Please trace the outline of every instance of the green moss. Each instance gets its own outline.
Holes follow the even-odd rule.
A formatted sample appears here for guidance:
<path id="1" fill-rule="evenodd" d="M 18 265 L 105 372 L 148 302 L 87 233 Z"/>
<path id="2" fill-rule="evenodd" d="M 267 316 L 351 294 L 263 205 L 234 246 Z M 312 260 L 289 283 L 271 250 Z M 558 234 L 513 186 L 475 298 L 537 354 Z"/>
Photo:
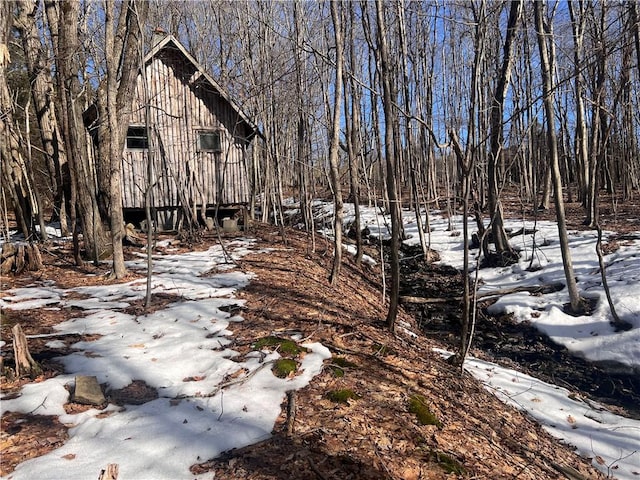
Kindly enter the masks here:
<path id="1" fill-rule="evenodd" d="M 253 348 L 256 350 L 260 350 L 266 347 L 277 347 L 278 351 L 283 354 L 294 355 L 294 356 L 302 352 L 307 352 L 306 348 L 300 346 L 291 340 L 273 336 L 269 336 L 260 339 L 254 344 Z"/>
<path id="2" fill-rule="evenodd" d="M 332 391 L 327 394 L 327 398 L 332 401 L 338 403 L 342 403 L 347 404 L 349 400 L 356 400 L 362 397 L 350 389 L 341 389 Z"/>
<path id="3" fill-rule="evenodd" d="M 382 345 L 377 343 L 373 343 L 372 349 L 375 355 L 385 356 L 390 355 L 396 355 L 397 353 L 394 349 L 386 345 Z"/>
<path id="4" fill-rule="evenodd" d="M 347 368 L 354 368 L 358 366 L 358 365 L 348 360 L 343 357 L 333 357 L 331 361 L 334 364 L 340 367 Z"/>
<path id="5" fill-rule="evenodd" d="M 466 473 L 466 470 L 462 464 L 457 460 L 451 456 L 437 451 L 432 451 L 431 455 L 435 462 L 447 473 L 451 473 L 459 475 L 462 475 Z"/>
<path id="6" fill-rule="evenodd" d="M 352 362 L 351 362 L 343 357 L 333 357 L 329 366 L 332 372 L 335 377 L 340 378 L 344 376 L 345 372 L 344 368 L 354 368 L 358 365 Z"/>
<path id="7" fill-rule="evenodd" d="M 441 423 L 428 407 L 428 402 L 424 396 L 416 394 L 411 396 L 409 400 L 409 411 L 415 414 L 418 420 L 421 425 L 434 425 L 439 428 L 443 426 Z"/>
<path id="8" fill-rule="evenodd" d="M 296 371 L 297 367 L 297 364 L 295 360 L 286 358 L 281 358 L 275 362 L 272 370 L 275 375 L 280 378 L 284 378 L 288 377 L 291 373 Z"/>

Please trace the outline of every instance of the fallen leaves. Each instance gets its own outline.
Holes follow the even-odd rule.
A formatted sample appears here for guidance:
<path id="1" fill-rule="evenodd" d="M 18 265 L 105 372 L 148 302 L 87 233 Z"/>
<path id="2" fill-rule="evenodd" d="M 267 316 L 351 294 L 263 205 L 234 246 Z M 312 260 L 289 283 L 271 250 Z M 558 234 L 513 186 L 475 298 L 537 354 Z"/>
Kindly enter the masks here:
<path id="1" fill-rule="evenodd" d="M 24 414 L 11 412 L 5 412 L 0 419 L 0 451 L 2 452 L 0 466 L 0 476 L 8 475 L 14 469 L 17 464 L 32 458 L 43 455 L 61 446 L 67 438 L 67 428 L 58 421 L 57 417 Z"/>
<path id="2" fill-rule="evenodd" d="M 375 286 L 380 280 L 372 270 L 358 269 L 346 259 L 339 285 L 331 286 L 324 280 L 331 257 L 313 253 L 306 255 L 308 238 L 297 232 L 287 231 L 289 248 L 249 256 L 242 260 L 243 268 L 258 275 L 239 295 L 247 302 L 242 314 L 246 321 L 234 324 L 234 349 L 241 355 L 248 353 L 256 340 L 275 331 L 300 331 L 301 336 L 331 346 L 337 356 L 346 356 L 358 366 L 342 368 L 344 376 L 337 379 L 328 368 L 308 386 L 296 394 L 297 413 L 294 437 L 279 434 L 285 423 L 284 413 L 275 428 L 275 435 L 265 442 L 228 453 L 217 459 L 192 467 L 194 473 L 214 472 L 217 478 L 252 480 L 275 478 L 350 478 L 362 480 L 453 478 L 444 469 L 445 454 L 461 463 L 474 478 L 504 478 L 510 471 L 521 480 L 539 480 L 557 478 L 557 473 L 546 469 L 543 458 L 552 458 L 569 465 L 580 466 L 588 478 L 600 478 L 590 465 L 551 438 L 543 429 L 515 410 L 506 407 L 470 378 L 459 376 L 459 372 L 431 352 L 434 343 L 423 338 L 410 338 L 401 333 L 391 335 L 381 327 L 387 311 Z M 407 399 L 414 393 L 423 395 L 443 422 L 442 430 L 420 426 L 407 408 Z M 113 403 L 142 403 L 157 398 L 158 391 L 143 382 L 136 381 L 123 389 L 108 392 Z M 47 452 L 37 444 L 43 439 L 60 438 L 51 433 L 57 428 L 66 436 L 64 426 L 50 427 L 46 430 L 19 437 L 23 447 L 33 457 Z M 331 403 L 326 397 L 326 392 L 349 387 L 362 397 L 348 405 Z M 22 431 L 9 435 L 3 419 L 1 443 L 3 447 L 2 475 L 13 470 L 4 447 L 30 427 L 21 422 Z M 278 230 L 261 225 L 255 232 L 261 248 L 279 243 Z M 416 329 L 412 319 L 401 310 L 399 320 L 409 329 Z M 204 381 L 205 375 L 188 375 L 184 382 Z M 239 378 L 247 372 L 239 369 L 227 377 L 227 381 Z M 147 348 L 143 343 L 134 343 L 128 346 L 135 349 Z M 170 405 L 177 406 L 181 399 L 169 399 Z M 21 450 L 16 463 L 26 458 Z M 527 469 L 522 469 L 523 457 L 527 459 Z"/>

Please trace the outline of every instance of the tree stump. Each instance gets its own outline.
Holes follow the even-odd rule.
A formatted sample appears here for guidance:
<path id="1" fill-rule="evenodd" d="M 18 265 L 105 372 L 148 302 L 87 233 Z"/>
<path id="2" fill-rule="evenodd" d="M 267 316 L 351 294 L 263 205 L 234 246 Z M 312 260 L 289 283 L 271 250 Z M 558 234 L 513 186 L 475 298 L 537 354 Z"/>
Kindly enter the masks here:
<path id="1" fill-rule="evenodd" d="M 39 249 L 36 244 L 31 243 L 25 246 L 26 256 L 26 266 L 29 271 L 39 271 L 44 267 Z"/>
<path id="2" fill-rule="evenodd" d="M 14 267 L 17 274 L 21 273 L 24 269 L 25 265 L 25 257 L 26 253 L 25 250 L 24 245 L 18 245 L 15 257 L 15 263 Z"/>
<path id="3" fill-rule="evenodd" d="M 36 243 L 20 244 L 5 243 L 2 246 L 0 269 L 0 273 L 4 275 L 13 272 L 19 274 L 26 269 L 30 271 L 37 271 L 43 268 L 42 258 L 38 247 Z"/>
<path id="4" fill-rule="evenodd" d="M 42 369 L 38 363 L 33 359 L 29 351 L 27 340 L 20 324 L 16 324 L 12 329 L 13 337 L 13 342 L 15 362 L 15 369 L 17 378 L 27 375 L 34 377 L 42 373 Z"/>
<path id="5" fill-rule="evenodd" d="M 13 268 L 15 261 L 16 250 L 15 244 L 9 243 L 3 243 L 2 248 L 0 270 L 0 274 L 6 274 L 10 272 Z"/>
<path id="6" fill-rule="evenodd" d="M 118 464 L 108 464 L 106 468 L 107 469 L 102 470 L 98 480 L 117 480 L 118 475 L 119 471 L 119 467 Z"/>

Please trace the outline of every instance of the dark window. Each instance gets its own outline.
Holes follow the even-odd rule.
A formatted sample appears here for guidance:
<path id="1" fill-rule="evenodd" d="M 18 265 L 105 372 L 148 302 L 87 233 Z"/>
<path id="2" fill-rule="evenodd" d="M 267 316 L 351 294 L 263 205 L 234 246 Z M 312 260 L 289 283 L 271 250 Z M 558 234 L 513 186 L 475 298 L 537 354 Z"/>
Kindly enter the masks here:
<path id="1" fill-rule="evenodd" d="M 147 149 L 148 145 L 147 130 L 145 126 L 129 126 L 127 131 L 126 146 L 129 149 Z"/>
<path id="2" fill-rule="evenodd" d="M 202 151 L 221 152 L 221 137 L 219 131 L 200 131 L 198 135 L 198 150 Z"/>

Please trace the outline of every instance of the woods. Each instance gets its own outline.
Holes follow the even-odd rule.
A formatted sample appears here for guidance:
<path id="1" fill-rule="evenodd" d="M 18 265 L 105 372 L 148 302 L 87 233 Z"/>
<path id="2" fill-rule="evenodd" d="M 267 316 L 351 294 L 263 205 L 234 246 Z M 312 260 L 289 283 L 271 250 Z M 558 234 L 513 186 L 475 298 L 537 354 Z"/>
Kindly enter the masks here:
<path id="1" fill-rule="evenodd" d="M 300 202 L 300 222 L 309 233 L 309 249 L 315 249 L 315 230 L 312 218 L 312 198 L 333 198 L 335 217 L 332 225 L 335 257 L 329 282 L 340 282 L 342 234 L 352 229 L 360 259 L 364 224 L 342 225 L 343 201 L 377 207 L 390 215 L 388 328 L 393 331 L 399 296 L 398 250 L 404 235 L 399 217 L 403 208 L 415 211 L 425 258 L 429 247 L 429 210 L 457 211 L 477 220 L 477 233 L 485 261 L 507 265 L 519 258 L 504 230 L 504 198 L 517 199 L 523 211 L 556 208 L 572 311 L 582 308 L 566 240 L 563 201 L 578 200 L 582 204 L 585 225 L 597 227 L 601 199 L 605 194 L 611 209 L 637 195 L 640 188 L 640 142 L 639 90 L 640 32 L 638 6 L 633 2 L 580 1 L 563 3 L 486 1 L 446 2 L 391 0 L 371 2 L 291 2 L 136 0 L 97 2 L 16 0 L 2 3 L 0 38 L 0 73 L 3 236 L 8 237 L 10 210 L 24 239 L 46 241 L 45 221 L 59 220 L 62 233 L 74 235 L 76 263 L 111 259 L 115 278 L 126 275 L 121 248 L 124 229 L 123 192 L 135 187 L 122 185 L 128 118 L 142 119 L 147 159 L 174 145 L 154 145 L 149 120 L 189 115 L 132 105 L 136 76 L 159 28 L 177 38 L 255 124 L 261 136 L 240 160 L 251 190 L 246 207 L 256 219 L 284 225 L 283 202 L 292 197 Z M 184 199 L 191 223 L 205 223 L 208 202 Z M 157 168 L 143 195 L 152 213 L 156 180 L 175 181 Z M 95 107 L 98 123 L 92 138 L 86 127 L 86 111 Z M 467 250 L 473 233 L 463 227 Z M 472 286 L 467 285 L 465 299 L 469 304 Z M 224 184 L 226 168 L 216 174 Z M 197 75 L 184 80 L 196 84 Z"/>
<path id="2" fill-rule="evenodd" d="M 1 316 L 0 371 L 5 393 L 1 442 L 13 442 L 11 465 L 15 478 L 43 478 L 53 470 L 71 478 L 158 478 L 221 477 L 362 478 L 367 468 L 371 478 L 557 478 L 558 474 L 579 478 L 638 476 L 640 328 L 640 238 L 640 7 L 634 1 L 412 0 L 0 0 L 0 142 Z M 76 406 L 78 377 L 92 378 L 104 397 L 103 414 Z M 55 430 L 68 435 L 46 445 Z M 20 446 L 39 459 L 27 463 Z M 48 427 L 31 419 L 55 418 Z M 574 459 L 573 447 L 587 459 Z"/>

